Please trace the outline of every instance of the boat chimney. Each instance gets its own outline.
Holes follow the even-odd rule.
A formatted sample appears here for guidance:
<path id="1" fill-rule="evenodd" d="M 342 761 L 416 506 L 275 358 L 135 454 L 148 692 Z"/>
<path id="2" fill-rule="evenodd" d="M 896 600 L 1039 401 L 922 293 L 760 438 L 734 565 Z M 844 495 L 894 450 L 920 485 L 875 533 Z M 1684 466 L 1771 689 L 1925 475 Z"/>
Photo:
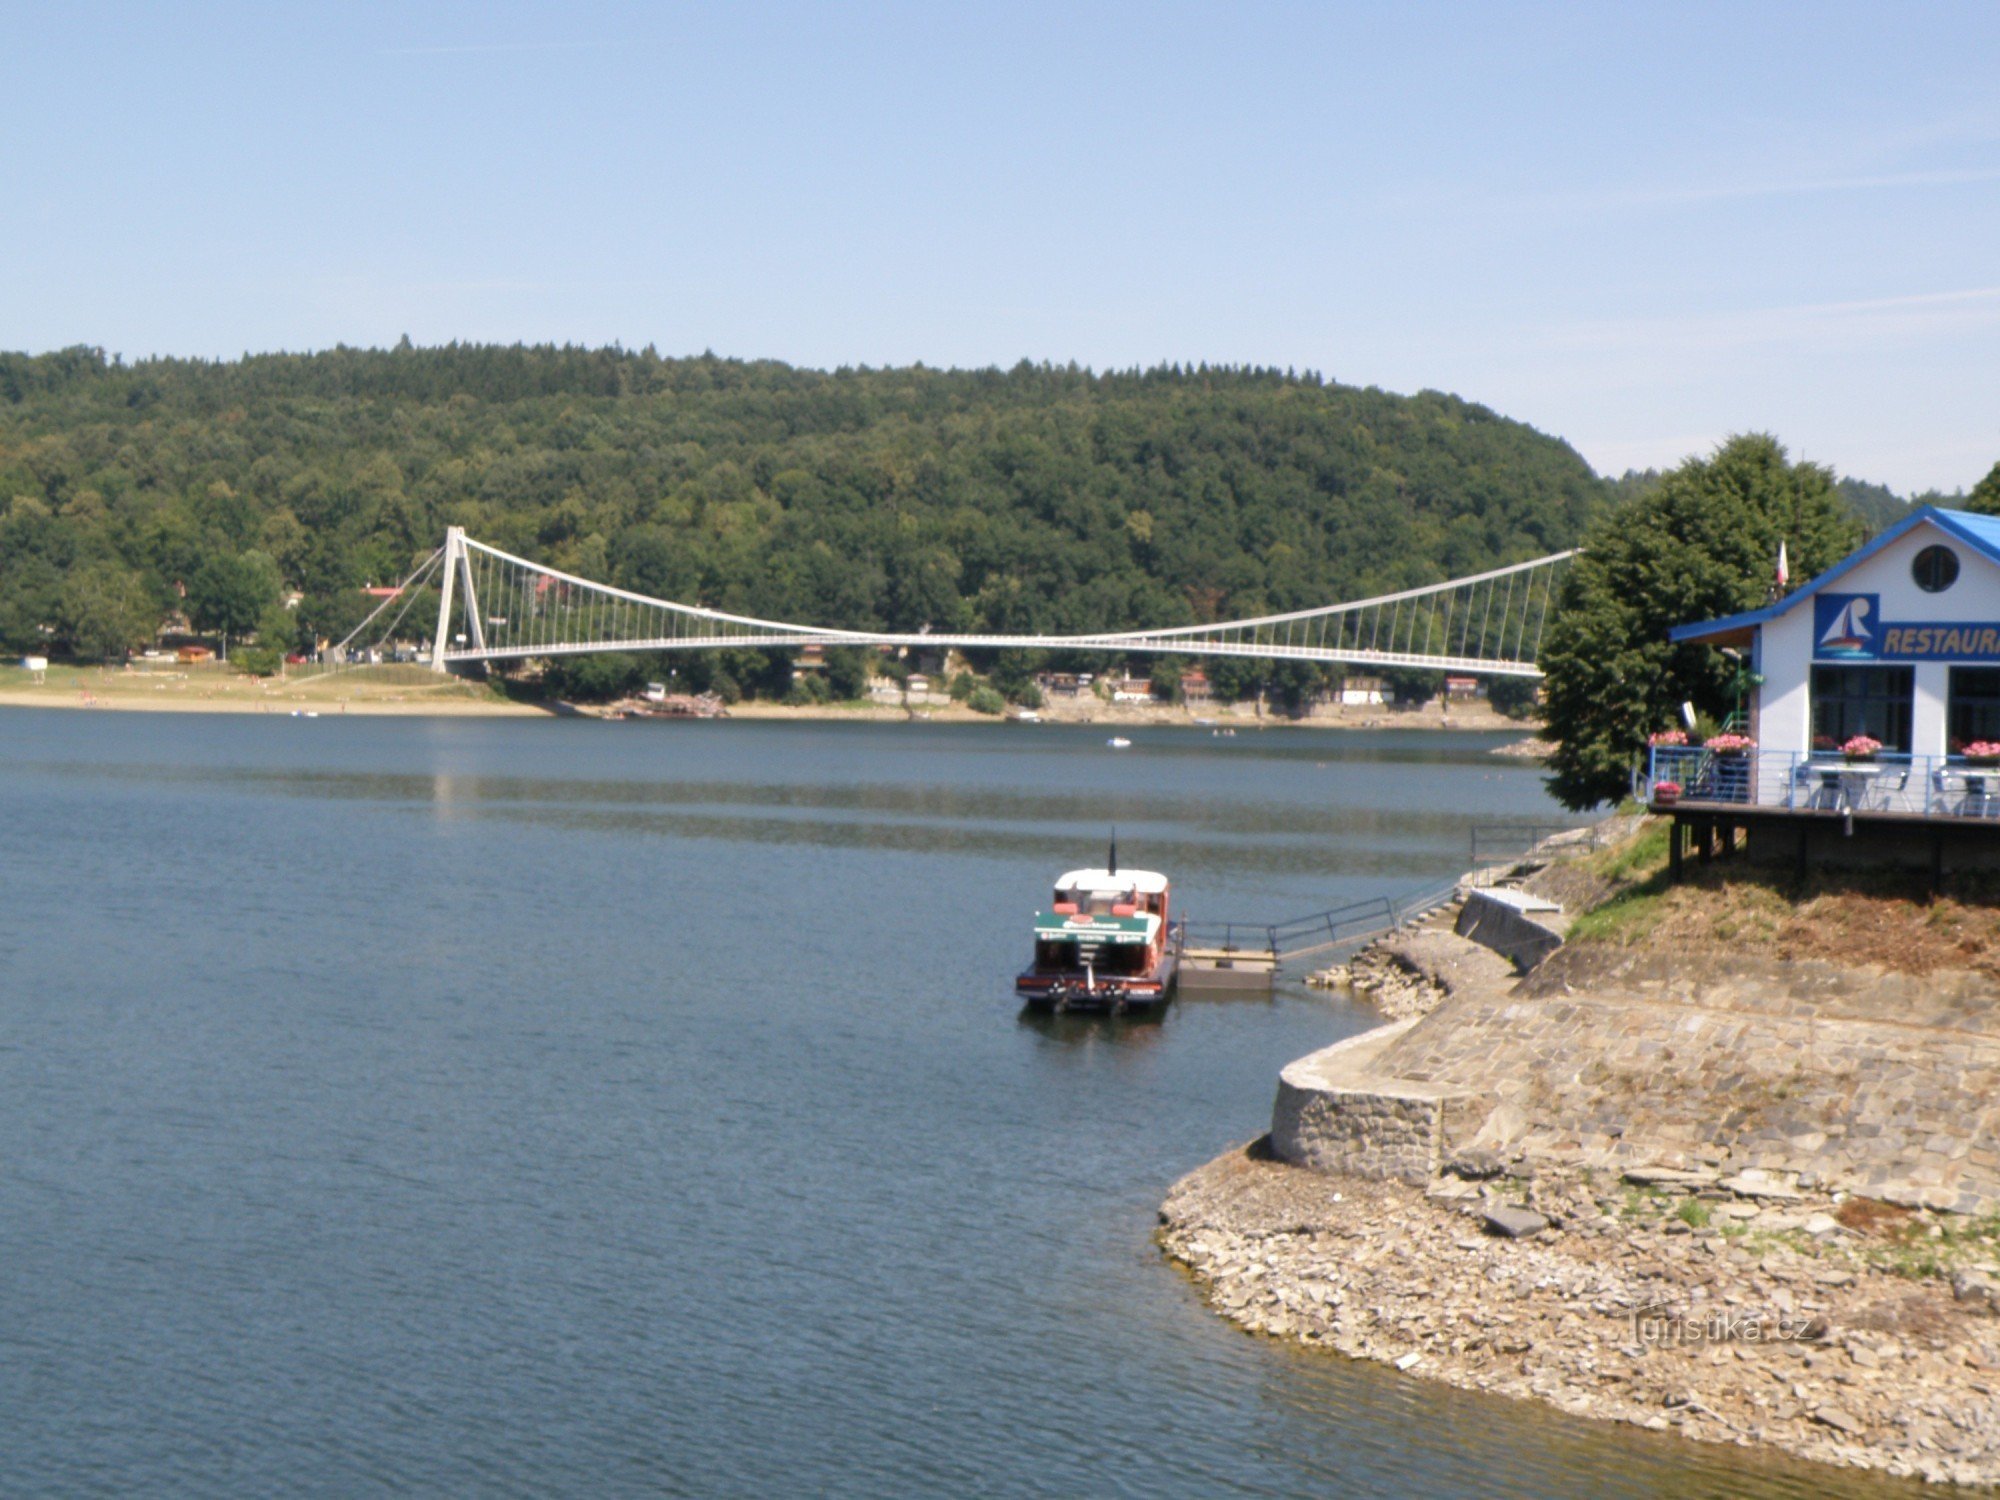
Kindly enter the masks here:
<path id="1" fill-rule="evenodd" d="M 1117 852 L 1115 824 L 1111 833 L 1107 866 L 1108 873 L 1115 875 L 1117 871 Z"/>

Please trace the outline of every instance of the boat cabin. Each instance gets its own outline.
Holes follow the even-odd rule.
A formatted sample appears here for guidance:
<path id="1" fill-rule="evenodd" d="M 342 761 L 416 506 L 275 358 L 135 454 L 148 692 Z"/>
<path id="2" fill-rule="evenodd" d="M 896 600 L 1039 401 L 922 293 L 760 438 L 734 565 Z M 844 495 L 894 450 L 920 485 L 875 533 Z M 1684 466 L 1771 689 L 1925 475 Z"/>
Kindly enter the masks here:
<path id="1" fill-rule="evenodd" d="M 1167 914 L 1169 883 L 1164 875 L 1149 871 L 1131 870 L 1115 872 L 1103 869 L 1085 869 L 1068 872 L 1057 879 L 1052 900 L 1053 911 L 1061 915 L 1091 914 L 1123 916 L 1151 913 L 1164 918 Z"/>
<path id="2" fill-rule="evenodd" d="M 1086 971 L 1108 975 L 1137 975 L 1149 972 L 1158 961 L 1169 918 L 1169 882 L 1164 875 L 1142 870 L 1081 869 L 1063 874 L 1055 883 L 1050 910 L 1037 919 L 1035 971 L 1046 973 Z"/>

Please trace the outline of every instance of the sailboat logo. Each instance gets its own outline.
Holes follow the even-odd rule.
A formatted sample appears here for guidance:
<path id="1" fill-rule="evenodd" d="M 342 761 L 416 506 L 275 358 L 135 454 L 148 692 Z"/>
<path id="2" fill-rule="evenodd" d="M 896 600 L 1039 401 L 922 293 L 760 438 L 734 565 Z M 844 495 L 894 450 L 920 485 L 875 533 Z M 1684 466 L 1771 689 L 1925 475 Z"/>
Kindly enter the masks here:
<path id="1" fill-rule="evenodd" d="M 1870 656 L 1874 654 L 1876 628 L 1875 621 L 1879 620 L 1879 595 L 1872 594 L 1824 595 L 1816 600 L 1815 627 L 1818 656 Z"/>

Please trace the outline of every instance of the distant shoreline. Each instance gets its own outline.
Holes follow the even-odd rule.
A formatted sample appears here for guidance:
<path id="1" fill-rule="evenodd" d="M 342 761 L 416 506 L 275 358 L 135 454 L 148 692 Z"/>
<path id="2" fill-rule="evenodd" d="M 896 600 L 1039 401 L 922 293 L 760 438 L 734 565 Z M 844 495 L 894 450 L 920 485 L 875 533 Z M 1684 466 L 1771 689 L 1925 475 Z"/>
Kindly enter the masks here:
<path id="1" fill-rule="evenodd" d="M 53 666 L 40 684 L 18 667 L 0 668 L 0 706 L 123 712 L 360 715 L 388 717 L 608 717 L 599 705 L 509 699 L 459 679 L 426 680 L 414 672 L 397 682 L 322 677 L 257 679 L 217 667 L 151 672 Z M 1535 721 L 1510 719 L 1483 708 L 1395 710 L 1377 706 L 1326 705 L 1299 719 L 1235 706 L 1195 709 L 1188 706 L 1113 704 L 1094 701 L 1051 705 L 1038 712 L 1034 725 L 1148 728 L 1418 730 L 1516 735 L 1529 742 L 1541 729 Z M 798 705 L 746 699 L 728 708 L 729 719 L 764 721 L 970 724 L 1007 722 L 948 700 L 905 706 L 890 703 Z"/>

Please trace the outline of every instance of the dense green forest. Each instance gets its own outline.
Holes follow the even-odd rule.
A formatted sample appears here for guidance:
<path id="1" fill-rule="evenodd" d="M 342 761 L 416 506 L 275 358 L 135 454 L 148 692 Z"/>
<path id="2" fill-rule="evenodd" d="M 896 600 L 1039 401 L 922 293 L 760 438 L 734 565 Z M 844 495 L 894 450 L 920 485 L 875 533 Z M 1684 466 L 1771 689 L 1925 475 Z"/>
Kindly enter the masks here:
<path id="1" fill-rule="evenodd" d="M 364 586 L 398 582 L 454 522 L 495 546 L 646 593 L 738 612 L 858 628 L 1070 632 L 1179 625 L 1283 611 L 1440 580 L 1578 544 L 1595 518 L 1654 497 L 1666 477 L 1652 470 L 1601 481 L 1566 443 L 1435 391 L 1404 397 L 1273 369 L 1175 366 L 1115 373 L 1024 363 L 1010 370 L 798 369 L 783 364 L 575 347 L 409 346 L 128 364 L 86 347 L 37 356 L 0 354 L 0 648 L 108 658 L 148 639 L 168 615 L 272 649 L 341 636 L 366 613 Z M 1266 682 L 1295 702 L 1326 674 L 1219 661 L 1219 690 Z M 688 663 L 691 681 L 723 663 L 747 691 L 784 691 L 789 664 L 762 655 Z M 1836 496 L 1868 528 L 1888 524 L 1908 503 L 1881 486 L 1841 479 Z M 607 688 L 639 667 L 569 662 L 555 669 L 580 688 Z M 1038 662 L 994 662 L 1004 687 Z"/>
<path id="2" fill-rule="evenodd" d="M 1429 582 L 1573 545 L 1609 492 L 1568 445 L 1451 395 L 1398 396 L 1271 369 L 1180 367 L 1111 374 L 1025 363 L 1010 370 L 835 370 L 608 349 L 469 346 L 388 349 L 123 364 L 89 348 L 0 360 L 0 644 L 104 655 L 145 634 L 176 606 L 210 628 L 337 637 L 360 616 L 362 586 L 396 581 L 456 523 L 499 547 L 643 592 L 740 612 L 863 628 L 1069 632 L 1174 625 L 1292 609 Z M 280 586 L 304 592 L 289 626 L 269 609 Z"/>

